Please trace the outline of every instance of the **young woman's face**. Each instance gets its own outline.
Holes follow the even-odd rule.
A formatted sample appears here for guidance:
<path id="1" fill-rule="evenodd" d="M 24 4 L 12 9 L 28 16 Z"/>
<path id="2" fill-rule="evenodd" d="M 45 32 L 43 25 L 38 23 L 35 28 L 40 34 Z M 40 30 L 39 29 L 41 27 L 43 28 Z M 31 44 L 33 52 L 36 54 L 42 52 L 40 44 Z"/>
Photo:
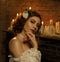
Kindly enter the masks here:
<path id="1" fill-rule="evenodd" d="M 30 32 L 35 33 L 38 29 L 39 24 L 40 26 L 40 18 L 35 16 L 31 17 L 30 17 L 27 22 L 26 22 L 24 26 L 24 30 L 27 32 Z"/>

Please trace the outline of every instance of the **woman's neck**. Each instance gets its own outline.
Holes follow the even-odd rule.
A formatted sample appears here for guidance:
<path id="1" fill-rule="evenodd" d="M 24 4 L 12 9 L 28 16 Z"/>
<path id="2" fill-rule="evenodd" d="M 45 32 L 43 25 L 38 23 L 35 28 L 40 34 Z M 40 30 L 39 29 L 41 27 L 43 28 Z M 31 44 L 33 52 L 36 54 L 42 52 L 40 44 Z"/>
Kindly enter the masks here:
<path id="1" fill-rule="evenodd" d="M 26 32 L 24 31 L 20 32 L 22 33 L 17 34 L 17 36 L 18 38 L 23 40 L 24 41 L 28 40 L 27 39 Z"/>

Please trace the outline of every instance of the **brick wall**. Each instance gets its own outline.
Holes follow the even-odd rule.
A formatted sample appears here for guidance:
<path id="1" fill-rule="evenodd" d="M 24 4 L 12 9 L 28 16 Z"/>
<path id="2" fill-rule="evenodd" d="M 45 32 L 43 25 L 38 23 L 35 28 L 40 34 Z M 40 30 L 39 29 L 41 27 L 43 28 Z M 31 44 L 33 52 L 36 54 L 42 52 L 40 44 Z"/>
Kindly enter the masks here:
<path id="1" fill-rule="evenodd" d="M 19 13 L 20 12 L 24 10 L 25 9 L 26 9 L 31 6 L 33 11 L 34 10 L 35 10 L 39 12 L 41 16 L 43 21 L 44 21 L 44 24 L 48 25 L 49 24 L 49 20 L 52 19 L 55 21 L 53 22 L 60 21 L 60 1 L 58 0 L 0 0 L 0 51 L 1 52 L 0 55 L 0 62 L 4 62 L 5 61 L 4 57 L 5 59 L 5 51 L 4 44 L 4 40 L 6 36 L 5 37 L 5 32 L 2 32 L 1 30 L 6 30 L 9 25 L 11 20 L 16 16 L 17 12 Z M 3 61 L 3 59 L 4 59 L 4 60 Z"/>

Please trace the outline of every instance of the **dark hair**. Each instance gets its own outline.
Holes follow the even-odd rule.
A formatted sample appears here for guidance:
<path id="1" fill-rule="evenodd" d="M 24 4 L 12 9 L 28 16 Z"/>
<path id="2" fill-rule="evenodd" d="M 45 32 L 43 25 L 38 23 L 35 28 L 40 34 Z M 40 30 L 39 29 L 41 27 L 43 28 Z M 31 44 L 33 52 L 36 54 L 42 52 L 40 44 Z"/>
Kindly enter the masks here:
<path id="1" fill-rule="evenodd" d="M 34 11 L 30 10 L 24 10 L 28 12 L 28 18 L 24 18 L 23 15 L 17 16 L 17 19 L 16 17 L 15 21 L 13 25 L 13 29 L 14 33 L 20 33 L 23 29 L 24 26 L 26 22 L 29 18 L 34 16 L 39 17 L 42 22 L 40 14 Z M 41 26 L 41 22 L 40 21 L 40 27 L 39 25 L 38 30 Z"/>

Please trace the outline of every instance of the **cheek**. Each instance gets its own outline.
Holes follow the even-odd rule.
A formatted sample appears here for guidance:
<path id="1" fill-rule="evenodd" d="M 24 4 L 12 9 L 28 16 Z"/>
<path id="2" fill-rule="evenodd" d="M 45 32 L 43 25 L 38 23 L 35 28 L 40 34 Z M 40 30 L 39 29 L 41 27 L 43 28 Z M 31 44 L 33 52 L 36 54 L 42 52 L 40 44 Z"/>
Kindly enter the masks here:
<path id="1" fill-rule="evenodd" d="M 32 24 L 28 23 L 23 27 L 28 30 L 29 30 L 31 26 L 31 25 Z"/>
<path id="2" fill-rule="evenodd" d="M 28 26 L 31 27 L 32 26 L 31 23 L 28 23 Z"/>

